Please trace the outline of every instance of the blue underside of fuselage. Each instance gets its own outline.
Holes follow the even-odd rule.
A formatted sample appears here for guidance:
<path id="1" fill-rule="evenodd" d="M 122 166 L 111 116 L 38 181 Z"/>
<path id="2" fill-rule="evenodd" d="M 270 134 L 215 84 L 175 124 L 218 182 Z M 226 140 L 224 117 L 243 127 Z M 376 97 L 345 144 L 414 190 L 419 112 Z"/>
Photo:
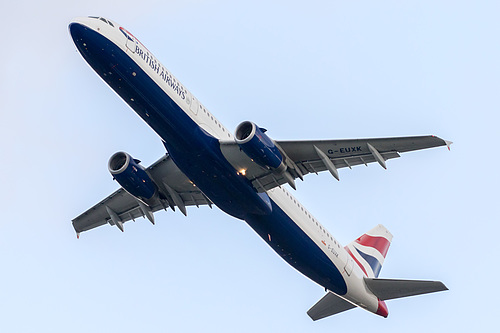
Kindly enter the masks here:
<path id="1" fill-rule="evenodd" d="M 170 156 L 178 166 L 212 202 L 228 214 L 244 220 L 286 261 L 298 270 L 319 284 L 341 295 L 345 294 L 348 289 L 340 272 L 313 240 L 279 207 L 271 201 L 272 213 L 269 206 L 269 200 L 263 200 L 244 176 L 238 174 L 221 153 L 218 140 L 205 132 L 124 52 L 113 43 L 100 34 L 79 24 L 73 23 L 70 27 L 70 32 L 77 47 L 84 58 L 98 74 L 162 138 Z"/>

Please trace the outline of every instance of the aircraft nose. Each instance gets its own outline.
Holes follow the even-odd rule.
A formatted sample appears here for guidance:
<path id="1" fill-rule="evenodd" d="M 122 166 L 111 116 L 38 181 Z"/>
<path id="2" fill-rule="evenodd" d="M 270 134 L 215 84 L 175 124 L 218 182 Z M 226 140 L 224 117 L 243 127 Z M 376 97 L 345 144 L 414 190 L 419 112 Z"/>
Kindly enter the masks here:
<path id="1" fill-rule="evenodd" d="M 80 17 L 73 19 L 70 23 L 68 27 L 70 34 L 75 42 L 76 42 L 78 38 L 81 38 L 83 33 L 87 30 L 88 30 L 90 25 L 90 21 L 89 18 L 83 17 Z"/>
<path id="2" fill-rule="evenodd" d="M 75 38 L 75 32 L 80 28 L 77 26 L 81 26 L 81 24 L 77 22 L 72 21 L 69 25 L 68 27 L 70 34 L 71 35 L 74 40 Z"/>
<path id="3" fill-rule="evenodd" d="M 70 34 L 75 43 L 78 38 L 81 38 L 81 34 L 85 29 L 83 28 L 85 28 L 81 21 L 77 19 L 71 21 L 68 27 Z"/>
<path id="4" fill-rule="evenodd" d="M 88 28 L 82 24 L 78 22 L 77 22 L 72 21 L 69 25 L 68 29 L 71 36 L 75 44 L 79 49 L 83 46 L 84 47 L 86 46 L 84 42 L 85 31 L 89 29 Z"/>

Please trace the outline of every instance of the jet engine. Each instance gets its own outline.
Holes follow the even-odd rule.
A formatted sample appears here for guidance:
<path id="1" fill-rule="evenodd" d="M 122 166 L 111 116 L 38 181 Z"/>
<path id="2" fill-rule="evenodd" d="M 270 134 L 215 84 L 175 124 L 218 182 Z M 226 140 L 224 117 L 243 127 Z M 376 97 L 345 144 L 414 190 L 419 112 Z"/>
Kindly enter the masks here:
<path id="1" fill-rule="evenodd" d="M 245 153 L 248 156 L 259 165 L 276 171 L 280 173 L 286 170 L 286 167 L 283 162 L 284 158 L 272 139 L 265 134 L 266 129 L 260 128 L 254 123 L 249 121 L 245 121 L 238 125 L 235 132 L 236 142 Z"/>
<path id="2" fill-rule="evenodd" d="M 144 168 L 140 165 L 140 161 L 131 157 L 130 155 L 124 152 L 116 152 L 110 159 L 108 163 L 108 168 L 114 179 L 129 193 L 139 199 L 147 203 L 157 195 L 157 187 Z"/>

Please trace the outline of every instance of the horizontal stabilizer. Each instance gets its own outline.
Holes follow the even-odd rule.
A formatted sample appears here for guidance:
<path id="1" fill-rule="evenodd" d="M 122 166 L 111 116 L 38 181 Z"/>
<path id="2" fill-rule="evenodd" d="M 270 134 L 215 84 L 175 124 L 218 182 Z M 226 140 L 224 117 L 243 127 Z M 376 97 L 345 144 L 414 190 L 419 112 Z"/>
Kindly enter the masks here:
<path id="1" fill-rule="evenodd" d="M 391 279 L 364 278 L 365 282 L 371 292 L 381 300 L 387 300 L 435 292 L 449 290 L 442 282 L 438 281 L 407 280 Z"/>
<path id="2" fill-rule="evenodd" d="M 357 307 L 350 303 L 330 292 L 329 292 L 312 307 L 308 310 L 307 314 L 312 318 L 310 319 L 316 320 L 324 318 L 350 309 Z"/>

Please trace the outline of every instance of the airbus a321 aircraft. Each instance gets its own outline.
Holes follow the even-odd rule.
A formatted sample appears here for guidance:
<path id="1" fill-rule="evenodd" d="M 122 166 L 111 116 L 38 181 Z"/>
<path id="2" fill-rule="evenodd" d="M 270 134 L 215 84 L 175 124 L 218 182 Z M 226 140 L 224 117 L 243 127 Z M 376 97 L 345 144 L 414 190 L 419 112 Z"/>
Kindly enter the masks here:
<path id="1" fill-rule="evenodd" d="M 71 37 L 82 56 L 97 73 L 159 136 L 168 153 L 146 169 L 139 161 L 123 151 L 112 155 L 108 164 L 110 173 L 122 187 L 72 221 L 77 234 L 105 224 L 113 225 L 123 232 L 125 222 L 140 217 L 145 217 L 154 224 L 154 211 L 170 208 L 187 214 L 186 206 L 215 205 L 228 214 L 247 223 L 282 258 L 300 272 L 324 288 L 328 293 L 306 313 L 315 320 L 358 307 L 384 317 L 389 316 L 385 300 L 447 290 L 440 281 L 380 279 L 378 276 L 392 239 L 390 232 L 380 224 L 344 247 L 333 237 L 317 219 L 285 189 L 286 183 L 295 190 L 295 179 L 303 180 L 306 174 L 328 171 L 338 180 L 340 168 L 376 162 L 385 168 L 387 159 L 399 157 L 399 153 L 440 146 L 448 146 L 452 143 L 434 136 L 340 140 L 274 141 L 266 134 L 266 130 L 249 121 L 241 122 L 233 135 L 169 72 L 137 38 L 119 24 L 101 17 L 76 18 L 69 26 Z"/>

